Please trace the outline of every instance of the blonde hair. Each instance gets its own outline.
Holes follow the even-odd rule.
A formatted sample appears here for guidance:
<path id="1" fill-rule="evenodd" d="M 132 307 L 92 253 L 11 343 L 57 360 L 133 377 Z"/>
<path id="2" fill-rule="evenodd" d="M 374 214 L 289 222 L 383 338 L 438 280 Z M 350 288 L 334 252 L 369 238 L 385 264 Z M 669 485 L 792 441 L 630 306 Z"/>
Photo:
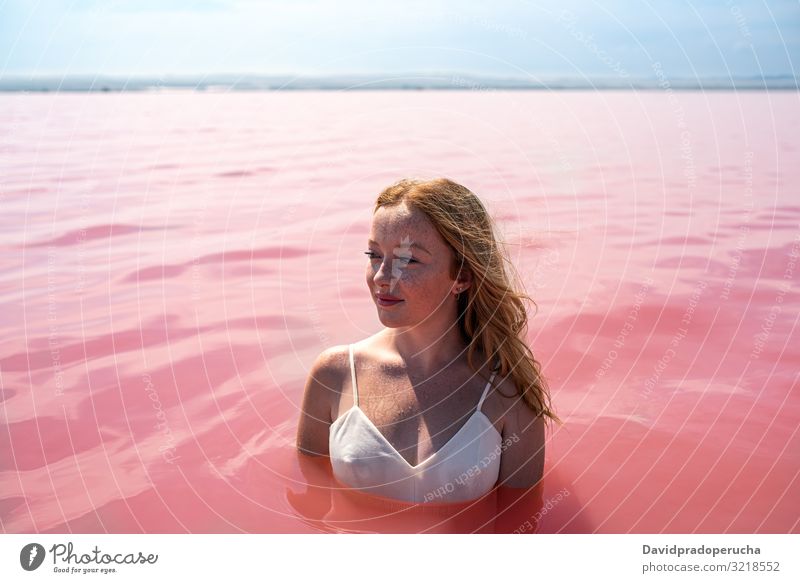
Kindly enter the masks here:
<path id="1" fill-rule="evenodd" d="M 386 188 L 378 195 L 373 213 L 379 209 L 403 203 L 424 213 L 454 252 L 455 260 L 451 266 L 451 276 L 455 281 L 461 269 L 467 268 L 473 275 L 473 284 L 458 296 L 458 325 L 463 339 L 468 344 L 467 363 L 476 373 L 480 369 L 474 365 L 475 353 L 479 350 L 490 358 L 499 360 L 499 377 L 511 376 L 518 393 L 536 414 L 562 424 L 551 405 L 549 391 L 539 364 L 534 357 L 525 340 L 528 319 L 523 299 L 536 303 L 522 290 L 522 284 L 513 285 L 504 265 L 508 265 L 517 280 L 516 271 L 498 242 L 493 221 L 479 198 L 467 188 L 446 178 L 439 178 L 425 181 L 405 178 Z"/>

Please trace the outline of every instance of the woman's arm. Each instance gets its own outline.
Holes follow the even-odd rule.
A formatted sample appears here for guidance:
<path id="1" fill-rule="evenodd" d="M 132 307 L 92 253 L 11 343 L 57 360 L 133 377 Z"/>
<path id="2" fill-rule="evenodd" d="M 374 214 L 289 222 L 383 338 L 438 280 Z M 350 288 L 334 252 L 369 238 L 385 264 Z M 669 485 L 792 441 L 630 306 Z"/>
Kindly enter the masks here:
<path id="1" fill-rule="evenodd" d="M 332 421 L 331 417 L 332 403 L 336 400 L 341 388 L 341 368 L 342 352 L 340 347 L 334 347 L 324 351 L 316 358 L 309 371 L 304 391 L 300 417 L 297 428 L 296 445 L 299 452 L 309 455 L 328 455 L 329 431 Z"/>
<path id="2" fill-rule="evenodd" d="M 303 453 L 298 450 L 297 455 L 300 471 L 307 486 L 304 492 L 296 492 L 287 488 L 287 500 L 305 519 L 316 521 L 323 520 L 332 507 L 331 490 L 335 485 L 333 481 L 329 458 L 325 456 L 314 456 Z"/>
<path id="3" fill-rule="evenodd" d="M 322 352 L 316 359 L 309 370 L 304 391 L 300 417 L 297 428 L 296 443 L 297 458 L 300 472 L 307 487 L 304 492 L 298 493 L 291 490 L 287 491 L 287 498 L 291 505 L 307 519 L 320 520 L 327 514 L 331 507 L 331 489 L 334 485 L 330 463 L 328 445 L 331 420 L 331 405 L 342 384 L 338 370 L 341 365 L 341 350 L 335 347 Z"/>
<path id="4" fill-rule="evenodd" d="M 543 475 L 545 451 L 545 431 L 544 418 L 536 415 L 521 397 L 516 397 L 514 403 L 504 416 L 503 431 L 503 448 L 498 485 L 498 504 L 495 528 L 497 533 L 531 533 L 536 530 L 535 515 L 541 510 L 543 503 Z"/>

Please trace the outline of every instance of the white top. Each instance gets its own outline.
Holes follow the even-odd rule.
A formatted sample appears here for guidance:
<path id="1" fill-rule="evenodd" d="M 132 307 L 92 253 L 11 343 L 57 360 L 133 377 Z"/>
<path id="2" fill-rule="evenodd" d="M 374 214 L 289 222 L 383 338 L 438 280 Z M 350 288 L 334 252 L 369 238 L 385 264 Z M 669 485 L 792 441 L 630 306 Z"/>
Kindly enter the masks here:
<path id="1" fill-rule="evenodd" d="M 490 388 L 496 372 L 492 373 L 475 411 L 454 436 L 440 449 L 428 458 L 414 466 L 410 465 L 388 441 L 359 407 L 353 351 L 351 344 L 349 350 L 354 400 L 354 405 L 331 424 L 329 438 L 329 454 L 334 475 L 343 485 L 375 495 L 416 503 L 464 502 L 478 498 L 490 491 L 497 481 L 499 475 L 502 437 L 491 422 L 481 410 L 481 406 Z"/>

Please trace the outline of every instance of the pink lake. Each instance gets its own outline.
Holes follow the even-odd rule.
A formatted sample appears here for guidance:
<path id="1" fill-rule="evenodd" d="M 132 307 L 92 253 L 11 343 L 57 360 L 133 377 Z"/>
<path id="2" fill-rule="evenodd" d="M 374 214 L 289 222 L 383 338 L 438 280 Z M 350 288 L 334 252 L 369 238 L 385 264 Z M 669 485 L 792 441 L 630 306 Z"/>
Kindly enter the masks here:
<path id="1" fill-rule="evenodd" d="M 492 507 L 459 509 L 460 516 L 420 520 L 409 513 L 371 506 L 335 489 L 311 495 L 293 446 L 306 371 L 319 351 L 370 336 L 381 327 L 362 275 L 372 205 L 379 190 L 403 176 L 447 176 L 478 193 L 500 225 L 509 253 L 539 310 L 530 314 L 528 339 L 549 380 L 556 411 L 566 423 L 549 434 L 536 533 L 800 533 L 800 333 L 800 100 L 797 92 L 669 92 L 659 91 L 415 91 L 203 93 L 0 94 L 0 246 L 0 399 L 0 522 L 5 533 L 328 532 L 472 532 L 491 519 Z"/>

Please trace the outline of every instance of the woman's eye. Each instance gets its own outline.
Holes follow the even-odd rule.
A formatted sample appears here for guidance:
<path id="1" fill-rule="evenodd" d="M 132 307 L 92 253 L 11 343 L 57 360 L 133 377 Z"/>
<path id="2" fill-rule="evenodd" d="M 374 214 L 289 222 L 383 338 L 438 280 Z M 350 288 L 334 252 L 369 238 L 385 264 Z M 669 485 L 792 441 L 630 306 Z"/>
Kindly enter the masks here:
<path id="1" fill-rule="evenodd" d="M 417 263 L 418 261 L 414 259 L 410 258 L 402 257 L 397 257 L 396 260 L 402 261 L 406 261 L 412 263 Z M 374 252 L 370 251 L 365 251 L 364 253 L 371 259 L 375 259 L 380 257 Z"/>

